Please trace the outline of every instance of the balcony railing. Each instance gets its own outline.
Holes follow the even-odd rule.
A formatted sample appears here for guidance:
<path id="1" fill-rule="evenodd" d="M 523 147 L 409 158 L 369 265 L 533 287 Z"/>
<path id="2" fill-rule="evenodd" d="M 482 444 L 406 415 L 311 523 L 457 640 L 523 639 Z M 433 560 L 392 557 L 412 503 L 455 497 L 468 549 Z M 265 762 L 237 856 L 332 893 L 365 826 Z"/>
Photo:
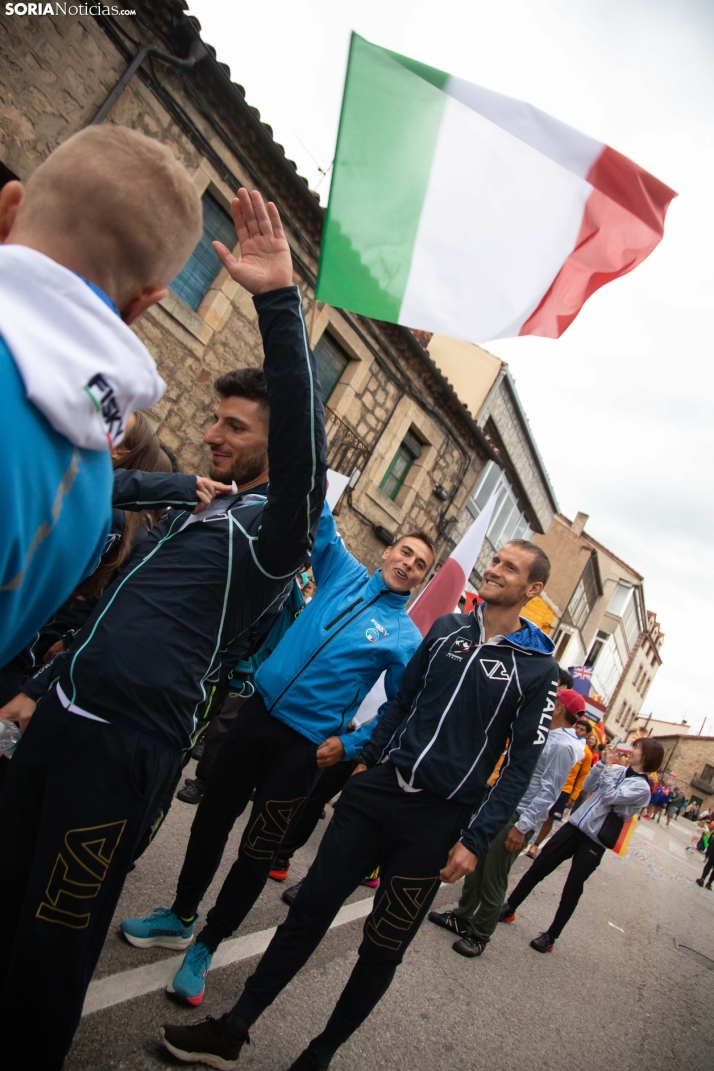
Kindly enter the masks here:
<path id="1" fill-rule="evenodd" d="M 368 445 L 343 421 L 332 411 L 326 406 L 325 411 L 325 426 L 328 443 L 328 459 L 331 468 L 347 476 L 351 476 L 355 469 L 364 470 L 365 464 L 370 452 Z"/>

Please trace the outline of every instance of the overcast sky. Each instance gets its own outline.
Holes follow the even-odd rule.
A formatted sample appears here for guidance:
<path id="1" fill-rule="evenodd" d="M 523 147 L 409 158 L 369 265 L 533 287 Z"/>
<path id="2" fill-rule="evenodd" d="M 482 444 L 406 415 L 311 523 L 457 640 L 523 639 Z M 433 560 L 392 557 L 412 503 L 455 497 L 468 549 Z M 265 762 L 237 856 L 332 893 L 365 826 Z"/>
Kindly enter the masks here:
<path id="1" fill-rule="evenodd" d="M 666 635 L 662 667 L 642 709 L 672 721 L 686 717 L 696 733 L 708 715 L 706 731 L 714 735 L 709 618 L 714 582 L 711 545 L 714 526 L 714 421 L 711 327 L 714 284 L 714 225 L 711 205 L 714 173 L 714 3 L 701 0 L 492 0 L 274 0 L 268 5 L 238 5 L 232 0 L 190 0 L 190 9 L 248 97 L 325 203 L 330 181 L 321 174 L 333 159 L 350 31 L 489 88 L 528 101 L 623 152 L 680 193 L 668 213 L 663 243 L 635 272 L 599 290 L 560 340 L 521 338 L 491 343 L 488 348 L 509 362 L 563 513 L 572 518 L 578 510 L 590 514 L 587 530 L 644 576 L 647 607 L 656 611 Z"/>

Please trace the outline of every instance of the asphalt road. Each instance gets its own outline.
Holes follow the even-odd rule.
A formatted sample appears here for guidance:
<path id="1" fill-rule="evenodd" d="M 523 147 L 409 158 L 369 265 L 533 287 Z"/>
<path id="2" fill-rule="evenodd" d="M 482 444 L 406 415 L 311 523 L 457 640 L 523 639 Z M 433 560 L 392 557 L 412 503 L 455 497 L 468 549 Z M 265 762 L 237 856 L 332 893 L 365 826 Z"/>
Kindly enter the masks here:
<path id="1" fill-rule="evenodd" d="M 550 922 L 564 877 L 564 866 L 539 887 L 519 911 L 516 924 L 500 926 L 482 958 L 469 961 L 452 952 L 450 935 L 425 921 L 389 991 L 372 1016 L 332 1061 L 334 1071 L 362 1068 L 413 1071 L 484 1069 L 491 1071 L 568 1071 L 609 1067 L 637 1071 L 710 1071 L 714 1065 L 714 894 L 694 885 L 703 857 L 685 849 L 694 827 L 683 819 L 667 829 L 652 822 L 641 822 L 625 860 L 608 853 L 587 887 L 577 912 L 551 955 L 538 955 L 527 943 Z M 177 800 L 162 831 L 128 879 L 85 1006 L 85 1014 L 65 1066 L 66 1071 L 151 1071 L 180 1066 L 158 1042 L 158 1027 L 164 1022 L 192 1022 L 206 1014 L 219 1015 L 233 1004 L 271 932 L 288 911 L 278 898 L 282 887 L 271 881 L 233 941 L 222 946 L 226 964 L 211 971 L 202 1008 L 189 1010 L 171 1000 L 162 989 L 176 953 L 159 949 L 139 950 L 129 947 L 118 934 L 119 919 L 170 905 L 194 810 Z M 311 1037 L 319 1033 L 354 964 L 371 891 L 359 888 L 311 961 L 252 1030 L 252 1044 L 243 1050 L 240 1065 L 248 1071 L 286 1071 Z M 243 821 L 234 830 L 219 874 L 204 903 L 208 908 L 235 855 Z M 305 874 L 326 825 L 322 823 L 293 866 L 291 880 Z M 442 886 L 435 905 L 444 909 L 457 901 L 461 886 Z M 514 867 L 513 883 L 529 864 L 521 858 Z"/>

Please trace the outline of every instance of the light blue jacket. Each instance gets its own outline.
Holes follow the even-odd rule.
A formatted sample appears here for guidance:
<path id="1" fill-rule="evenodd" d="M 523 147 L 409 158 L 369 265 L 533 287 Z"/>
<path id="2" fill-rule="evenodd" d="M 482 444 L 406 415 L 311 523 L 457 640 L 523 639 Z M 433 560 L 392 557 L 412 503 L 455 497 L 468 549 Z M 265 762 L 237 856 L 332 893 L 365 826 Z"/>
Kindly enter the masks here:
<path id="1" fill-rule="evenodd" d="M 377 718 L 352 732 L 348 728 L 361 702 L 384 671 L 387 700 L 391 700 L 398 691 L 404 669 L 423 638 L 405 611 L 409 595 L 399 595 L 387 589 L 378 570 L 373 576 L 345 549 L 328 506 L 324 506 L 311 559 L 317 586 L 316 594 L 269 658 L 260 667 L 254 680 L 270 714 L 318 745 L 330 736 L 338 736 L 344 747 L 344 759 L 353 759 L 367 741 L 387 704 L 383 705 Z"/>
<path id="2" fill-rule="evenodd" d="M 96 565 L 103 550 L 110 525 L 113 472 L 109 451 L 80 449 L 53 428 L 43 414 L 28 400 L 22 379 L 4 341 L 0 337 L 0 458 L 2 462 L 4 502 L 0 541 L 0 667 L 4 665 L 23 648 Z"/>

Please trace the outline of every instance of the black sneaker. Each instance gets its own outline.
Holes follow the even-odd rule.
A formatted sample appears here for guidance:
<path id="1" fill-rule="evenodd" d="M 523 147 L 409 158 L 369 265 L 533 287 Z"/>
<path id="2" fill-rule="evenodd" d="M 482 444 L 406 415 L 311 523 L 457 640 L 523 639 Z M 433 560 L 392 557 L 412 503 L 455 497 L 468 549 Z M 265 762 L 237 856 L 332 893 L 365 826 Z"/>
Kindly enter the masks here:
<path id="1" fill-rule="evenodd" d="M 206 733 L 205 730 L 192 750 L 191 754 L 192 758 L 198 761 L 203 757 L 206 743 Z"/>
<path id="2" fill-rule="evenodd" d="M 305 879 L 302 879 L 294 885 L 283 891 L 281 898 L 288 906 L 291 906 L 296 898 L 303 884 Z"/>
<path id="3" fill-rule="evenodd" d="M 463 956 L 470 958 L 481 956 L 485 949 L 485 944 L 477 938 L 472 936 L 465 936 L 453 943 L 452 947 L 454 951 Z"/>
<path id="4" fill-rule="evenodd" d="M 431 911 L 428 916 L 429 921 L 440 927 L 444 928 L 460 937 L 465 936 L 468 932 L 468 927 L 451 911 L 448 910 L 444 912 Z"/>
<path id="5" fill-rule="evenodd" d="M 196 779 L 177 792 L 176 798 L 191 805 L 196 805 L 200 803 L 205 790 L 203 783 Z"/>
<path id="6" fill-rule="evenodd" d="M 316 1053 L 309 1048 L 302 1052 L 295 1062 L 290 1066 L 289 1071 L 323 1071 L 328 1065 L 321 1062 Z"/>
<path id="7" fill-rule="evenodd" d="M 545 953 L 553 951 L 554 945 L 554 941 L 547 932 L 544 932 L 530 942 L 530 946 L 537 951 L 541 953 Z"/>
<path id="8" fill-rule="evenodd" d="M 695 882 L 698 886 L 703 887 L 704 885 L 704 879 L 702 878 L 697 878 L 699 879 L 695 879 Z"/>
<path id="9" fill-rule="evenodd" d="M 237 1037 L 228 1030 L 228 1013 L 217 1019 L 210 1016 L 194 1024 L 186 1026 L 166 1024 L 159 1030 L 163 1043 L 170 1053 L 180 1060 L 186 1062 L 204 1064 L 222 1071 L 232 1071 L 237 1065 L 240 1051 L 244 1043 L 250 1043 L 247 1024 L 241 1036 Z"/>
<path id="10" fill-rule="evenodd" d="M 513 923 L 516 919 L 516 912 L 506 900 L 502 907 L 499 916 L 499 922 Z"/>

